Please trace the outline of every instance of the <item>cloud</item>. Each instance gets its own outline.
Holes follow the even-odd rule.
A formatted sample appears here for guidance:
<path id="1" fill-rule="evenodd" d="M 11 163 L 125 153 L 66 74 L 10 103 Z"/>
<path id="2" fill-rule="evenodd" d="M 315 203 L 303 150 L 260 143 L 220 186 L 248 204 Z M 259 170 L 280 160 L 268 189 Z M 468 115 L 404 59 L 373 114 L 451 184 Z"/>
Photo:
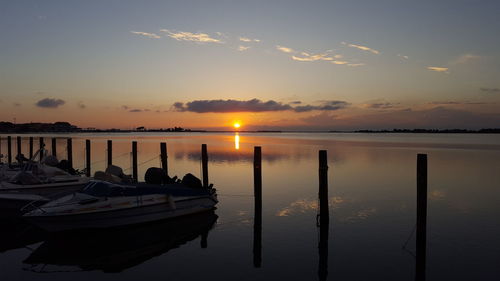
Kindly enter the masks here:
<path id="1" fill-rule="evenodd" d="M 380 52 L 379 51 L 366 46 L 353 44 L 349 44 L 345 42 L 342 42 L 342 44 L 346 45 L 353 48 L 357 48 L 357 49 L 373 53 L 374 54 L 380 54 Z"/>
<path id="2" fill-rule="evenodd" d="M 178 31 L 180 32 L 175 32 L 165 29 L 161 29 L 160 31 L 164 32 L 170 37 L 176 40 L 181 41 L 190 41 L 200 43 L 224 43 L 220 40 L 215 38 L 210 37 L 208 34 L 204 33 L 196 33 L 186 32 Z"/>
<path id="3" fill-rule="evenodd" d="M 451 62 L 453 64 L 466 64 L 481 59 L 481 56 L 473 54 L 464 54 L 458 57 L 458 58 Z"/>
<path id="4" fill-rule="evenodd" d="M 253 39 L 245 37 L 239 37 L 239 40 L 243 42 L 259 42 L 262 40 L 257 39 Z"/>
<path id="5" fill-rule="evenodd" d="M 238 51 L 245 51 L 249 49 L 251 47 L 247 46 L 242 46 L 241 44 L 238 48 Z"/>
<path id="6" fill-rule="evenodd" d="M 349 65 L 347 61 L 342 61 L 335 60 L 331 61 L 332 64 L 341 65 L 347 65 L 345 64 Z"/>
<path id="7" fill-rule="evenodd" d="M 125 110 L 128 110 L 129 108 L 130 107 L 126 105 L 122 105 L 121 108 Z"/>
<path id="8" fill-rule="evenodd" d="M 302 101 L 293 101 L 288 104 L 302 104 Z"/>
<path id="9" fill-rule="evenodd" d="M 351 64 L 347 64 L 347 66 L 354 67 L 364 66 L 366 64 L 362 63 L 349 63 Z"/>
<path id="10" fill-rule="evenodd" d="M 329 56 L 329 54 L 328 53 L 318 54 L 310 54 L 306 52 L 301 52 L 300 57 L 298 56 L 292 56 L 292 59 L 298 61 L 316 61 L 320 60 L 327 61 L 333 61 L 334 59 L 333 57 Z"/>
<path id="11" fill-rule="evenodd" d="M 233 100 L 231 99 L 225 100 L 219 99 L 221 100 L 197 100 L 186 103 L 177 102 L 173 104 L 174 110 L 183 112 L 186 111 L 199 113 L 218 112 L 216 113 L 239 112 L 254 112 L 277 111 L 289 110 L 293 108 L 290 105 L 284 104 L 271 100 L 264 102 L 258 99 L 253 99 L 245 101 Z"/>
<path id="12" fill-rule="evenodd" d="M 500 88 L 490 88 L 482 87 L 481 86 L 480 91 L 488 93 L 500 93 Z"/>
<path id="13" fill-rule="evenodd" d="M 285 104 L 271 100 L 265 102 L 258 99 L 253 99 L 244 101 L 228 99 L 229 100 L 197 100 L 186 103 L 177 102 L 172 105 L 173 110 L 183 112 L 210 113 L 248 112 L 288 111 L 287 110 L 298 112 L 306 112 L 315 110 L 324 111 L 331 111 L 341 109 L 347 107 L 349 103 L 342 101 L 324 101 L 319 105 L 304 105 L 292 107 L 290 104 Z M 298 104 L 296 100 L 293 104 Z"/>
<path id="14" fill-rule="evenodd" d="M 277 51 L 278 50 L 285 53 L 295 53 L 295 51 L 293 49 L 286 47 L 278 45 L 276 47 Z"/>
<path id="15" fill-rule="evenodd" d="M 16 107 L 20 107 L 21 105 L 21 104 L 16 102 L 17 103 L 12 104 Z"/>
<path id="16" fill-rule="evenodd" d="M 491 103 L 483 102 L 472 102 L 464 101 L 466 102 L 452 101 L 437 101 L 433 102 L 429 102 L 428 104 L 435 105 L 480 105 L 489 104 Z"/>
<path id="17" fill-rule="evenodd" d="M 86 107 L 86 105 L 82 102 L 78 102 L 78 104 L 77 104 L 80 109 L 85 109 Z"/>
<path id="18" fill-rule="evenodd" d="M 388 102 L 375 102 L 377 103 L 372 103 L 363 105 L 363 107 L 367 108 L 376 109 L 385 109 L 394 108 L 395 106 L 395 104 Z"/>
<path id="19" fill-rule="evenodd" d="M 405 55 L 397 54 L 398 57 L 408 60 L 406 59 L 409 59 L 409 57 Z"/>
<path id="20" fill-rule="evenodd" d="M 431 66 L 427 67 L 428 70 L 437 72 L 441 72 L 448 73 L 448 69 L 450 68 L 444 67 L 436 67 Z"/>
<path id="21" fill-rule="evenodd" d="M 150 38 L 155 39 L 157 39 L 162 38 L 160 36 L 154 33 L 141 32 L 135 31 L 130 31 L 131 33 L 144 36 Z"/>
<path id="22" fill-rule="evenodd" d="M 139 112 L 143 112 L 143 110 L 141 109 L 132 109 L 128 111 L 134 113 Z"/>
<path id="23" fill-rule="evenodd" d="M 45 98 L 41 100 L 39 100 L 36 104 L 36 106 L 44 108 L 56 108 L 65 104 L 65 101 L 61 99 Z"/>
<path id="24" fill-rule="evenodd" d="M 311 105 L 297 106 L 292 109 L 296 112 L 307 112 L 316 110 L 323 111 L 333 111 L 345 108 L 349 106 L 350 104 L 344 101 L 325 101 L 320 105 Z"/>

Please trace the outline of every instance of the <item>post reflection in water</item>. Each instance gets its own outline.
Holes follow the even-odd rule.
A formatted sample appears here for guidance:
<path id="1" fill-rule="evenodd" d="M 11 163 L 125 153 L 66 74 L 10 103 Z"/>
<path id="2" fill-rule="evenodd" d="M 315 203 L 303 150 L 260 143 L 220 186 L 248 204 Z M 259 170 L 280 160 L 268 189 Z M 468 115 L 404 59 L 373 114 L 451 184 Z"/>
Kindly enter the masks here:
<path id="1" fill-rule="evenodd" d="M 235 149 L 238 150 L 240 149 L 240 137 L 238 132 L 236 132 L 234 137 L 235 141 Z"/>

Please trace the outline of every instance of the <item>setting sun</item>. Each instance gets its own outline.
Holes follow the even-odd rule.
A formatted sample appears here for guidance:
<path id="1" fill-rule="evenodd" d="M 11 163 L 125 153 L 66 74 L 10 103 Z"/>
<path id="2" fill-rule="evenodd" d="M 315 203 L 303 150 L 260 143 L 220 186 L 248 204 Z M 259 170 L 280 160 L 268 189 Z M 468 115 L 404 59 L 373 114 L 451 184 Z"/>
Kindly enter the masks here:
<path id="1" fill-rule="evenodd" d="M 234 128 L 237 129 L 241 127 L 241 124 L 239 122 L 235 122 L 233 125 Z"/>

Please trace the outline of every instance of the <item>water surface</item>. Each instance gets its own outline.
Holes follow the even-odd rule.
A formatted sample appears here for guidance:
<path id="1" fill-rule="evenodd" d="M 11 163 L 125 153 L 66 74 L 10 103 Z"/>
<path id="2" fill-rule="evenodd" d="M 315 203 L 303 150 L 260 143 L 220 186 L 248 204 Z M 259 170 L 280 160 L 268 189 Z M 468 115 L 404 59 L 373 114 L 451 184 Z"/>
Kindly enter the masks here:
<path id="1" fill-rule="evenodd" d="M 415 280 L 415 236 L 411 235 L 415 225 L 416 207 L 416 153 L 428 153 L 428 231 L 427 280 L 498 280 L 500 253 L 500 204 L 500 136 L 471 134 L 325 134 L 287 133 L 253 134 L 249 133 L 152 133 L 138 134 L 59 134 L 57 152 L 60 159 L 66 158 L 65 138 L 73 137 L 74 167 L 84 169 L 84 139 L 92 140 L 92 171 L 103 170 L 106 162 L 106 140 L 113 140 L 113 163 L 130 172 L 131 140 L 138 141 L 140 179 L 148 167 L 159 166 L 160 142 L 168 142 L 169 174 L 181 176 L 188 172 L 200 176 L 200 152 L 202 143 L 207 143 L 209 154 L 209 178 L 218 191 L 220 201 L 214 213 L 177 222 L 167 222 L 123 229 L 105 233 L 85 232 L 73 237 L 50 236 L 23 225 L 3 222 L 0 235 L 0 264 L 2 280 L 302 280 L 320 280 L 326 276 L 327 280 Z M 319 230 L 316 226 L 318 183 L 318 152 L 321 148 L 328 150 L 330 219 L 328 238 L 328 251 L 322 253 L 320 265 Z M 254 248 L 253 146 L 261 146 L 263 155 L 263 196 L 261 254 Z M 22 151 L 27 155 L 28 145 L 27 136 L 23 135 Z M 2 135 L 1 153 L 7 153 L 5 135 Z M 42 135 L 50 148 L 50 135 Z M 17 151 L 13 139 L 13 151 Z"/>

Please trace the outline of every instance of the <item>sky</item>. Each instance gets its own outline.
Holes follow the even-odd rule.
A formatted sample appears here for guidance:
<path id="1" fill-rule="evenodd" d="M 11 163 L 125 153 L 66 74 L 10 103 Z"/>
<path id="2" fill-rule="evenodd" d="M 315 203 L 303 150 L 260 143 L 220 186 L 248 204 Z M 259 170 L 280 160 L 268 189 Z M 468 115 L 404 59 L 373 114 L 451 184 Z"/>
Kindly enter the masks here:
<path id="1" fill-rule="evenodd" d="M 471 129 L 500 127 L 500 0 L 479 0 L 471 1 L 460 0 L 412 1 L 401 0 L 259 1 L 75 1 L 71 0 L 19 1 L 0 0 L 0 120 L 19 123 L 67 121 L 83 128 L 167 128 L 177 126 L 194 129 L 228 129 L 238 120 L 246 130 L 336 130 L 414 128 L 462 128 Z"/>

